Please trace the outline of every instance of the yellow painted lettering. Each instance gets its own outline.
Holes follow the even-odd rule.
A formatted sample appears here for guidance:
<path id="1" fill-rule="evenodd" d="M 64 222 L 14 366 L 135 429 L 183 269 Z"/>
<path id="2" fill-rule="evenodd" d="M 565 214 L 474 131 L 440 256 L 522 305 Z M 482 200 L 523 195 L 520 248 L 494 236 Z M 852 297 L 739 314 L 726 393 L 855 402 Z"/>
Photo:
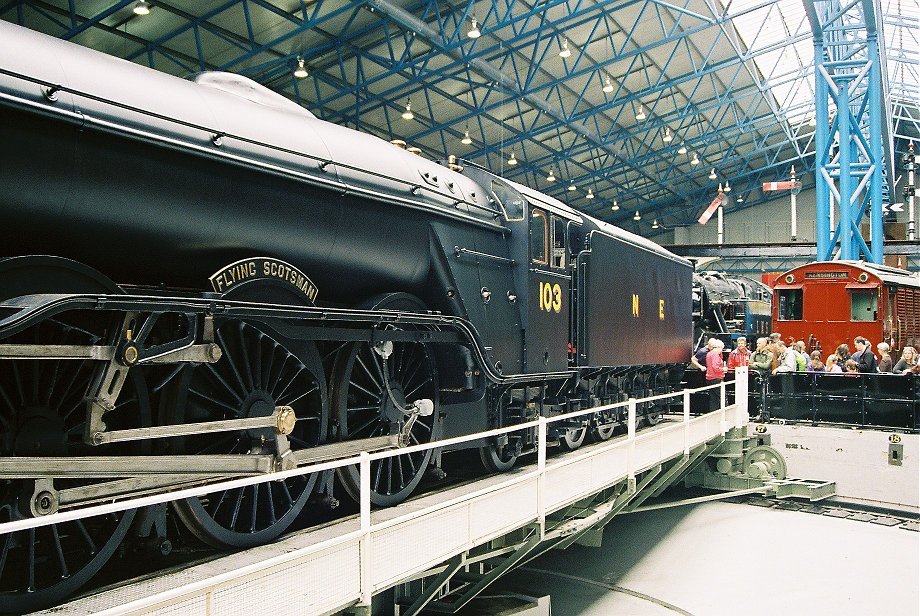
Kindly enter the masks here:
<path id="1" fill-rule="evenodd" d="M 632 294 L 632 317 L 639 317 L 639 296 L 636 294 Z"/>
<path id="2" fill-rule="evenodd" d="M 665 320 L 665 315 L 664 311 L 665 301 L 664 299 L 660 299 L 659 302 L 659 319 L 661 320 Z"/>

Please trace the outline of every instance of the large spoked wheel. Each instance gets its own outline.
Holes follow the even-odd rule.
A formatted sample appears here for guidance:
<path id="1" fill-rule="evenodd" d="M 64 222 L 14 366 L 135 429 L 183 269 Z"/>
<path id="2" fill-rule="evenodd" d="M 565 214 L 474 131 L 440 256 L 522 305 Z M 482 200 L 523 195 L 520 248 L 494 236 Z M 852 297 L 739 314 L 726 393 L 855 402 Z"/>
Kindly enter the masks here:
<path id="1" fill-rule="evenodd" d="M 87 446 L 84 442 L 87 400 L 100 364 L 89 360 L 0 360 L 0 456 L 76 456 L 144 454 L 144 447 L 124 445 Z M 0 613 L 23 613 L 60 604 L 87 583 L 113 555 L 128 532 L 136 511 L 128 511 L 60 523 L 0 536 Z M 4 297 L 54 290 L 58 292 L 120 293 L 120 289 L 87 268 L 62 259 L 42 257 L 10 259 L 0 264 L 0 276 L 3 280 L 1 292 Z M 84 312 L 60 314 L 1 341 L 14 344 L 109 345 L 121 323 L 101 313 Z M 104 415 L 109 429 L 136 428 L 150 425 L 150 407 L 147 389 L 141 371 L 131 369 L 113 410 Z M 0 480 L 0 523 L 33 517 L 31 502 L 36 491 L 33 479 Z M 97 480 L 55 479 L 54 489 L 80 488 Z"/>
<path id="2" fill-rule="evenodd" d="M 402 408 L 407 408 L 417 400 L 428 399 L 435 403 L 432 415 L 418 417 L 408 433 L 407 444 L 412 446 L 440 439 L 442 423 L 438 420 L 440 406 L 436 363 L 429 346 L 423 343 L 398 341 L 393 343 L 393 352 L 386 361 L 365 342 L 347 345 L 337 354 L 332 375 L 332 401 L 340 440 L 352 440 L 399 434 L 406 424 L 407 416 L 394 403 L 392 397 Z M 372 504 L 391 507 L 405 500 L 420 483 L 434 453 L 433 448 L 419 452 L 396 455 L 371 462 L 370 483 Z M 425 309 L 415 297 L 394 293 L 372 304 L 372 308 L 417 312 Z M 339 468 L 337 473 L 342 485 L 352 498 L 358 501 L 360 494 L 360 473 L 357 466 Z M 392 396 L 387 393 L 384 376 L 385 372 Z"/>
<path id="3" fill-rule="evenodd" d="M 271 416 L 277 406 L 292 406 L 297 419 L 294 431 L 287 436 L 292 450 L 312 448 L 324 441 L 326 421 L 326 390 L 319 356 L 313 344 L 286 340 L 264 325 L 228 320 L 218 326 L 215 339 L 224 353 L 218 362 L 186 369 L 165 400 L 163 415 L 171 424 Z M 173 503 L 175 512 L 192 533 L 207 544 L 221 548 L 249 547 L 271 541 L 287 529 L 303 509 L 317 482 L 316 473 L 217 492 Z M 179 439 L 175 446 L 181 454 L 274 454 L 276 450 L 273 428 L 199 434 Z"/>

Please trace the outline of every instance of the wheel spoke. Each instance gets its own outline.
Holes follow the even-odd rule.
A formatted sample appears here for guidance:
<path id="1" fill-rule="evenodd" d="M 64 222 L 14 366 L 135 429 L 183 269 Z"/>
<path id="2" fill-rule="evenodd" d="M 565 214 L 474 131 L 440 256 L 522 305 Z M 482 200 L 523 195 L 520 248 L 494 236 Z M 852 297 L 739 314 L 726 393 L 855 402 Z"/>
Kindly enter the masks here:
<path id="1" fill-rule="evenodd" d="M 238 407 L 222 401 L 190 387 L 189 386 L 188 392 L 211 403 L 226 409 L 235 414 L 238 412 Z"/>
<path id="2" fill-rule="evenodd" d="M 36 589 L 35 582 L 35 571 L 36 567 L 35 556 L 36 529 L 33 528 L 28 530 L 29 537 L 27 549 L 27 566 L 28 583 L 27 590 L 31 592 Z"/>
<path id="3" fill-rule="evenodd" d="M 399 479 L 399 488 L 402 489 L 406 484 L 406 482 L 403 474 L 402 459 L 405 456 L 395 456 Z"/>
<path id="4" fill-rule="evenodd" d="M 243 397 L 221 376 L 216 368 L 211 364 L 203 364 L 203 365 L 211 376 L 218 381 L 225 391 L 234 397 L 240 403 L 243 401 Z"/>
<path id="5" fill-rule="evenodd" d="M 387 493 L 392 495 L 393 491 L 392 487 L 393 475 L 393 457 L 386 458 L 387 466 Z"/>
<path id="6" fill-rule="evenodd" d="M 89 553 L 92 555 L 97 552 L 97 548 L 95 543 L 85 526 L 83 520 L 76 520 L 75 522 L 79 530 L 81 535 L 86 543 L 89 549 Z"/>
<path id="7" fill-rule="evenodd" d="M 364 393 L 370 398 L 374 400 L 379 403 L 382 400 L 381 396 L 374 394 L 374 393 L 358 384 L 354 380 L 350 381 L 350 385 Z"/>
<path id="8" fill-rule="evenodd" d="M 293 406 L 297 402 L 306 396 L 318 391 L 318 387 L 314 386 L 292 399 L 284 399 L 278 398 L 277 401 L 279 404 L 283 404 Z"/>
<path id="9" fill-rule="evenodd" d="M 273 482 L 269 482 L 265 484 L 266 490 L 266 494 L 267 506 L 269 518 L 269 524 L 272 525 L 277 522 L 275 511 L 274 499 L 273 494 L 272 488 Z"/>
<path id="10" fill-rule="evenodd" d="M 281 391 L 281 392 L 277 394 L 273 394 L 276 400 L 283 399 L 289 388 L 297 381 L 299 376 L 305 372 L 308 372 L 306 368 L 302 364 L 297 371 L 290 379 Z"/>
<path id="11" fill-rule="evenodd" d="M 354 437 L 358 435 L 366 429 L 378 422 L 382 423 L 383 420 L 375 413 L 368 421 L 363 424 L 358 428 L 353 430 L 349 430 L 349 436 Z"/>
<path id="12" fill-rule="evenodd" d="M 257 523 L 257 511 L 259 500 L 259 484 L 254 484 L 251 486 L 253 490 L 251 513 L 251 519 L 250 532 L 255 532 Z"/>
<path id="13" fill-rule="evenodd" d="M 233 511 L 231 515 L 230 523 L 229 527 L 235 530 L 238 518 L 242 507 L 243 493 L 243 488 L 236 489 L 237 497 L 235 502 Z"/>
<path id="14" fill-rule="evenodd" d="M 249 356 L 249 352 L 244 324 L 240 321 L 238 324 L 238 330 L 240 345 L 240 350 L 242 357 L 241 365 L 243 380 L 241 381 L 245 386 L 243 391 L 250 391 L 254 389 L 255 385 L 253 381 L 251 369 L 252 363 Z"/>
<path id="15" fill-rule="evenodd" d="M 5 568 L 6 563 L 12 541 L 12 533 L 10 533 L 5 536 L 4 541 L 2 552 L 0 552 L 0 579 L 2 579 L 2 575 Z"/>
<path id="16" fill-rule="evenodd" d="M 376 377 L 372 373 L 360 356 L 360 354 L 358 354 L 355 361 L 360 365 L 364 372 L 368 377 L 376 389 L 381 391 L 383 390 L 382 379 L 382 372 L 378 371 L 381 381 L 378 381 Z"/>
<path id="17" fill-rule="evenodd" d="M 57 525 L 51 525 L 50 529 L 53 537 L 55 550 L 61 570 L 61 577 L 66 578 L 70 576 L 65 559 L 61 543 Z"/>
<path id="18" fill-rule="evenodd" d="M 240 387 L 239 391 L 243 392 L 243 396 L 236 396 L 241 401 L 247 390 L 246 385 L 236 366 L 233 355 L 230 354 L 231 347 L 225 341 L 220 330 L 217 333 L 217 338 L 222 348 L 227 350 L 223 364 L 229 368 L 236 380 L 236 384 Z M 221 382 L 227 389 L 236 393 L 236 390 L 231 388 L 221 377 Z M 212 364 L 204 364 L 207 366 L 213 368 Z M 216 369 L 212 372 L 218 377 Z"/>
<path id="19" fill-rule="evenodd" d="M 427 379 L 413 389 L 405 394 L 407 400 L 413 397 L 415 394 L 417 392 L 429 382 Z"/>

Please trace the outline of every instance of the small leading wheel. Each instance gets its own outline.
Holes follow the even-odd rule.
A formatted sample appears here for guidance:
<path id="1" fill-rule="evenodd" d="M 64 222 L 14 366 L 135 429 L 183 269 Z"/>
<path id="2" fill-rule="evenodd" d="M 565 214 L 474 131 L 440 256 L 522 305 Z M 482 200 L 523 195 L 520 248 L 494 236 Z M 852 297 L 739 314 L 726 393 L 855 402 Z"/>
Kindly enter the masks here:
<path id="1" fill-rule="evenodd" d="M 595 418 L 592 422 L 591 431 L 591 435 L 594 440 L 600 442 L 609 440 L 614 434 L 617 425 L 613 421 L 606 423 L 597 423 L 601 416 L 595 416 Z"/>
<path id="2" fill-rule="evenodd" d="M 434 403 L 433 414 L 418 417 L 412 424 L 407 436 L 408 446 L 439 440 L 443 425 L 439 418 L 439 390 L 436 363 L 429 346 L 423 343 L 410 341 L 395 341 L 391 355 L 386 361 L 365 342 L 350 344 L 340 350 L 336 357 L 332 373 L 332 403 L 337 424 L 338 440 L 352 440 L 399 434 L 406 424 L 407 415 L 394 404 L 393 397 L 400 407 L 407 408 L 418 400 L 427 399 Z M 393 456 L 372 461 L 370 471 L 371 503 L 383 506 L 392 506 L 405 500 L 420 483 L 434 453 L 433 448 L 424 451 Z M 415 298 L 405 294 L 391 294 L 370 303 L 370 308 L 416 312 L 424 311 L 424 306 Z M 360 472 L 357 466 L 339 468 L 337 475 L 346 491 L 357 501 L 360 496 Z M 388 395 L 385 383 L 389 383 L 390 391 Z"/>
<path id="3" fill-rule="evenodd" d="M 228 320 L 218 326 L 215 339 L 224 353 L 217 363 L 187 368 L 164 399 L 163 418 L 168 423 L 184 423 L 271 416 L 277 406 L 291 406 L 297 419 L 293 432 L 287 436 L 292 450 L 312 448 L 325 440 L 325 384 L 318 354 L 313 344 L 284 340 L 265 325 Z M 175 512 L 192 533 L 213 547 L 249 547 L 271 541 L 287 529 L 303 509 L 317 481 L 316 474 L 295 477 L 212 493 L 174 503 Z M 177 454 L 272 454 L 276 453 L 273 428 L 261 428 L 241 431 L 207 433 L 176 439 Z"/>
<path id="4" fill-rule="evenodd" d="M 750 477 L 755 478 L 764 478 L 785 479 L 787 470 L 785 461 L 781 454 L 775 449 L 766 445 L 759 445 L 752 448 L 744 455 L 743 462 L 743 472 Z"/>
<path id="5" fill-rule="evenodd" d="M 513 468 L 518 457 L 512 446 L 508 443 L 498 443 L 493 440 L 490 444 L 479 449 L 481 461 L 488 472 L 507 472 Z"/>
<path id="6" fill-rule="evenodd" d="M 101 363 L 90 360 L 26 360 L 0 359 L 0 456 L 77 456 L 147 454 L 143 444 L 111 444 L 95 447 L 84 444 L 87 400 Z M 60 604 L 95 576 L 121 545 L 135 516 L 135 509 L 0 535 L 0 613 L 26 613 Z M 121 294 L 116 285 L 88 267 L 57 257 L 18 257 L 0 260 L 0 298 L 51 292 Z M 109 345 L 120 327 L 119 319 L 102 312 L 84 311 L 59 314 L 5 339 L 1 343 L 40 345 Z M 105 415 L 105 423 L 113 430 L 150 426 L 151 415 L 147 388 L 141 370 L 130 370 L 113 409 Z M 0 480 L 0 523 L 32 517 L 31 501 L 36 491 L 33 479 Z M 81 488 L 98 480 L 55 479 L 54 489 Z"/>
<path id="7" fill-rule="evenodd" d="M 565 449 L 571 451 L 577 449 L 583 444 L 587 434 L 587 427 L 583 427 L 581 428 L 573 428 L 562 431 L 559 438 L 560 446 Z"/>

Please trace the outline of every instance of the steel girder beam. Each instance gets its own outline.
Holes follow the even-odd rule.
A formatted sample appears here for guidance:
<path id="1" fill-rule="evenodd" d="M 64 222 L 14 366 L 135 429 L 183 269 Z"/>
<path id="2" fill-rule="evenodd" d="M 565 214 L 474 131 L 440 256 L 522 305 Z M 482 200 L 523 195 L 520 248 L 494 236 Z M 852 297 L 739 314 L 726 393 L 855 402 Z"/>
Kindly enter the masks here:
<path id="1" fill-rule="evenodd" d="M 837 258 L 850 260 L 862 258 L 874 263 L 883 263 L 883 201 L 886 190 L 894 185 L 894 157 L 883 37 L 880 33 L 879 7 L 871 0 L 858 0 L 845 5 L 836 0 L 804 0 L 806 11 L 814 32 L 817 130 L 816 145 L 817 189 L 817 260 L 825 261 Z M 860 223 L 870 207 L 870 248 L 861 237 Z M 835 203 L 839 221 L 831 234 Z M 831 117 L 828 106 L 829 98 L 835 103 L 835 115 Z M 839 241 L 839 251 L 834 250 Z"/>

